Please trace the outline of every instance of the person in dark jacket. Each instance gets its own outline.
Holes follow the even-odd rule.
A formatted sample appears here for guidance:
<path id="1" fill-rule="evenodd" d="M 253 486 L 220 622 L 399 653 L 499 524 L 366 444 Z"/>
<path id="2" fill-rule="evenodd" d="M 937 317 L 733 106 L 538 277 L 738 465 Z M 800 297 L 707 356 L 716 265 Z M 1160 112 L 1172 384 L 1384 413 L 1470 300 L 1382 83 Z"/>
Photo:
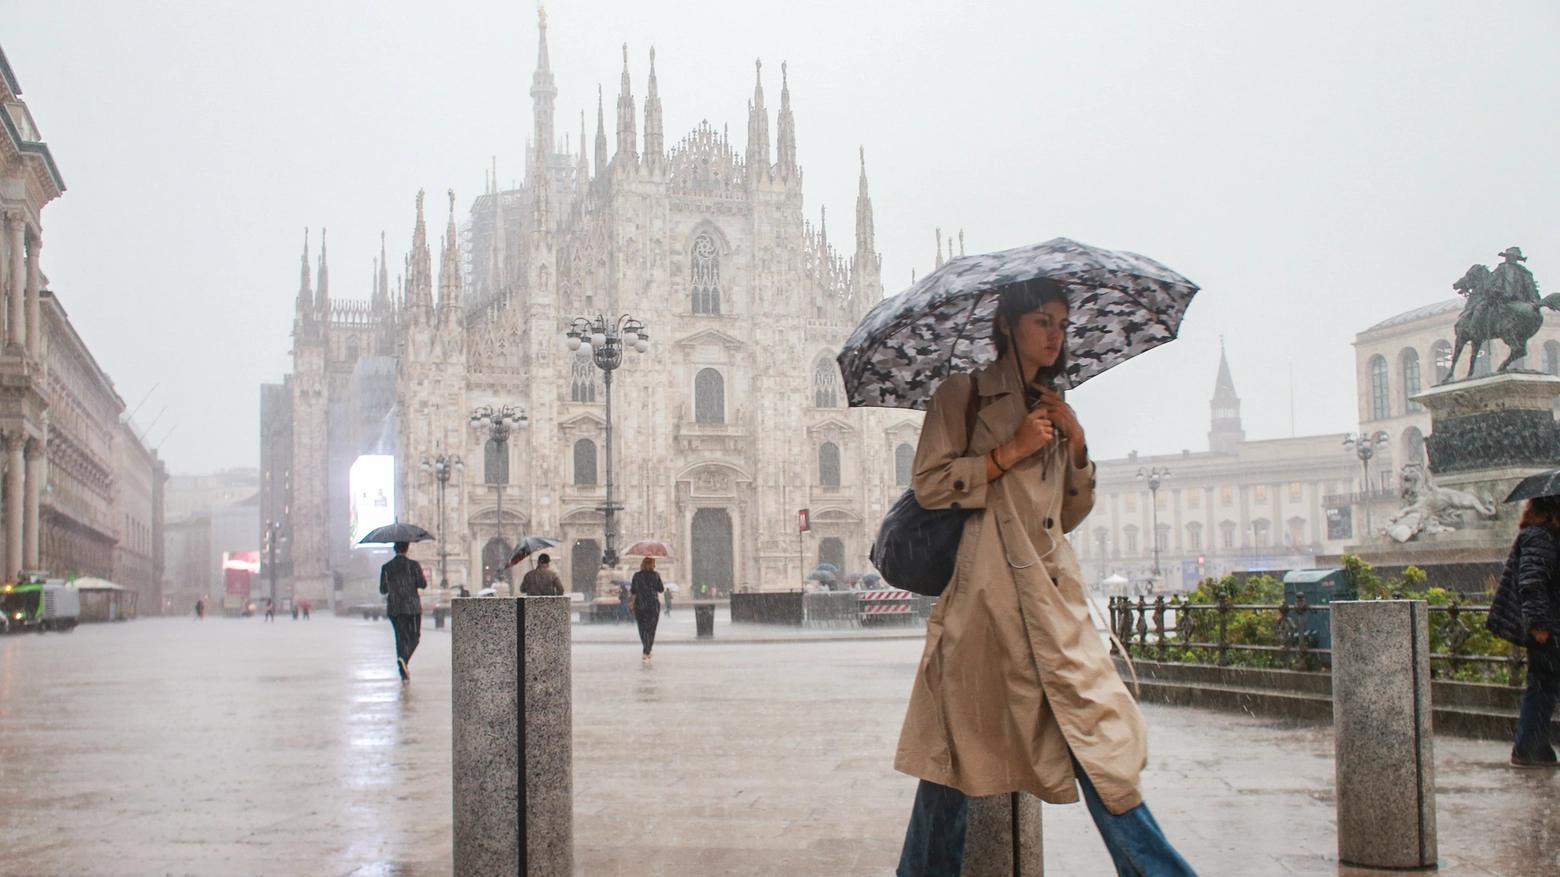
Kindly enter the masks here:
<path id="1" fill-rule="evenodd" d="M 662 579 L 655 570 L 655 561 L 653 557 L 645 557 L 642 561 L 640 570 L 634 574 L 631 584 L 630 603 L 643 646 L 642 664 L 650 661 L 661 608 L 660 595 L 665 591 Z"/>
<path id="2" fill-rule="evenodd" d="M 1529 499 L 1520 520 L 1520 531 L 1507 560 L 1486 624 L 1493 633 L 1527 649 L 1528 681 L 1521 708 L 1510 764 L 1517 767 L 1560 767 L 1560 760 L 1549 742 L 1549 727 L 1560 693 L 1560 581 L 1560 496 Z"/>
<path id="3" fill-rule="evenodd" d="M 388 596 L 386 611 L 395 635 L 398 670 L 403 681 L 409 681 L 408 663 L 419 642 L 422 610 L 418 591 L 427 587 L 427 580 L 419 563 L 407 557 L 408 543 L 400 542 L 394 544 L 395 556 L 381 567 L 380 593 Z"/>
<path id="4" fill-rule="evenodd" d="M 564 594 L 561 578 L 550 566 L 550 555 L 543 553 L 537 557 L 537 566 L 526 573 L 521 582 L 521 593 L 526 596 L 560 596 Z"/>

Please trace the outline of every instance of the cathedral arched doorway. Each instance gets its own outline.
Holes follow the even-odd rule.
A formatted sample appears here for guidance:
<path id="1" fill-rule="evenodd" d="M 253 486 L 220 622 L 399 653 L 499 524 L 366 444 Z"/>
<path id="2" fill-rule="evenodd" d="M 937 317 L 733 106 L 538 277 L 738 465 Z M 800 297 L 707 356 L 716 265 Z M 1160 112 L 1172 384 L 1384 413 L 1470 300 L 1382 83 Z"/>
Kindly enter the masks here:
<path id="1" fill-rule="evenodd" d="M 819 563 L 827 563 L 832 565 L 842 574 L 846 572 L 845 563 L 845 547 L 843 541 L 836 537 L 827 537 L 820 540 L 819 545 Z"/>
<path id="2" fill-rule="evenodd" d="M 587 603 L 594 599 L 598 572 L 601 565 L 602 549 L 595 539 L 582 539 L 575 542 L 571 551 L 570 577 L 571 583 L 571 590 L 582 594 Z"/>
<path id="3" fill-rule="evenodd" d="M 482 550 L 483 586 L 493 585 L 497 582 L 509 583 L 512 581 L 510 571 L 505 567 L 512 550 L 508 542 L 495 536 L 487 541 Z"/>
<path id="4" fill-rule="evenodd" d="M 734 586 L 733 541 L 733 527 L 730 515 L 725 508 L 700 508 L 693 515 L 690 534 L 692 547 L 691 582 L 693 596 L 704 596 L 729 593 Z"/>

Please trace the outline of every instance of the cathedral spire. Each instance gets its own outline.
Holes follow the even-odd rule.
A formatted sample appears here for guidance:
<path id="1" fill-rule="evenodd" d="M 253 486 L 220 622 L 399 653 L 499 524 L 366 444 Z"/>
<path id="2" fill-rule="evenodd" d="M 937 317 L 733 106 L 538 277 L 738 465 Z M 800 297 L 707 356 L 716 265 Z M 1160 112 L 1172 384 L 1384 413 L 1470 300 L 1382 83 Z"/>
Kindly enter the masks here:
<path id="1" fill-rule="evenodd" d="M 776 155 L 777 173 L 780 178 L 788 180 L 796 174 L 796 146 L 794 121 L 791 110 L 787 74 L 787 64 L 782 61 L 782 87 L 780 107 L 777 119 L 777 151 Z"/>
<path id="2" fill-rule="evenodd" d="M 331 307 L 328 288 L 328 271 L 326 245 L 326 230 L 322 228 L 321 241 L 321 251 L 319 256 L 315 303 L 315 308 L 322 325 L 328 326 L 331 318 Z"/>
<path id="3" fill-rule="evenodd" d="M 604 100 L 602 88 L 598 84 L 598 128 L 595 140 L 595 176 L 601 176 L 605 171 L 609 160 L 608 153 L 608 146 L 604 128 Z"/>
<path id="4" fill-rule="evenodd" d="M 300 325 L 312 324 L 314 311 L 314 302 L 310 274 L 311 268 L 309 256 L 309 230 L 305 228 L 304 244 L 301 262 L 301 275 L 300 288 L 296 303 L 296 322 Z"/>
<path id="5" fill-rule="evenodd" d="M 455 217 L 455 193 L 451 188 L 448 193 L 449 201 L 449 216 L 445 238 L 440 270 L 440 293 L 438 305 L 441 310 L 458 310 L 461 306 L 463 280 L 460 249 Z"/>
<path id="6" fill-rule="evenodd" d="M 658 164 L 664 157 L 664 140 L 662 122 L 662 111 L 655 69 L 655 49 L 650 47 L 650 64 L 645 107 L 645 158 L 647 164 Z"/>
<path id="7" fill-rule="evenodd" d="M 417 213 L 414 231 L 412 251 L 408 257 L 405 297 L 405 303 L 408 310 L 419 311 L 431 309 L 433 304 L 432 297 L 431 257 L 429 252 L 424 214 L 424 190 L 419 190 L 416 201 Z"/>
<path id="8" fill-rule="evenodd" d="M 746 158 L 747 169 L 750 180 L 769 179 L 771 170 L 770 165 L 769 133 L 767 112 L 764 106 L 761 76 L 761 59 L 755 61 L 756 75 L 754 95 L 749 107 L 748 143 Z"/>
<path id="9" fill-rule="evenodd" d="M 875 235 L 872 204 L 868 189 L 868 182 L 865 166 L 863 145 L 860 149 L 860 170 L 856 211 L 856 253 L 859 260 L 862 255 L 875 255 Z"/>
<path id="10" fill-rule="evenodd" d="M 939 268 L 944 264 L 943 247 L 941 231 L 939 227 L 936 231 L 936 250 L 935 267 Z"/>
<path id="11" fill-rule="evenodd" d="M 1217 454 L 1235 454 L 1245 438 L 1240 413 L 1240 400 L 1236 392 L 1221 338 L 1221 358 L 1213 397 L 1210 402 L 1211 414 L 1211 429 L 1209 433 L 1210 450 Z"/>
<path id="12" fill-rule="evenodd" d="M 638 164 L 636 121 L 634 101 L 631 90 L 628 62 L 628 46 L 626 42 L 623 46 L 624 65 L 621 79 L 617 110 L 617 153 L 613 160 L 634 165 Z"/>
<path id="13" fill-rule="evenodd" d="M 373 299 L 373 305 L 376 310 L 387 309 L 390 303 L 390 296 L 385 239 L 385 233 L 382 229 L 381 236 L 381 253 L 378 259 L 377 283 Z"/>
<path id="14" fill-rule="evenodd" d="M 537 68 L 533 76 L 533 83 L 530 93 L 533 99 L 534 129 L 534 148 L 540 152 L 544 159 L 555 149 L 554 112 L 554 101 L 557 91 L 550 65 L 547 42 L 547 26 L 545 8 L 538 7 L 539 42 Z"/>

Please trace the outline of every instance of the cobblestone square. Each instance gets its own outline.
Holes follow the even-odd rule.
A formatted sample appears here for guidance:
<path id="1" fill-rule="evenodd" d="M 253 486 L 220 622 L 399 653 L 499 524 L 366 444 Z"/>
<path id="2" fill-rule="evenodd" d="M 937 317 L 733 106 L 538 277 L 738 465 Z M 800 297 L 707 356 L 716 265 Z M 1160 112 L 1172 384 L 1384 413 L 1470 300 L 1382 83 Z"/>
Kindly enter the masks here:
<path id="1" fill-rule="evenodd" d="M 0 874 L 18 877 L 281 875 L 439 877 L 450 874 L 449 632 L 427 624 L 407 688 L 395 679 L 388 623 L 322 617 L 307 621 L 157 619 L 84 627 L 72 634 L 0 638 Z M 890 875 L 915 784 L 890 766 L 920 640 L 901 631 L 831 634 L 718 624 L 714 643 L 693 640 L 691 611 L 667 619 L 652 668 L 642 671 L 631 627 L 575 627 L 576 869 L 580 875 Z M 1357 874 L 1335 862 L 1331 729 L 1150 705 L 1151 763 L 1144 779 L 1148 800 L 1167 832 L 1204 877 Z M 1552 873 L 1560 859 L 1560 776 L 1508 769 L 1505 744 L 1443 738 L 1436 741 L 1441 874 L 1517 877 Z M 1113 872 L 1082 806 L 1045 807 L 1047 874 L 1100 875 Z"/>

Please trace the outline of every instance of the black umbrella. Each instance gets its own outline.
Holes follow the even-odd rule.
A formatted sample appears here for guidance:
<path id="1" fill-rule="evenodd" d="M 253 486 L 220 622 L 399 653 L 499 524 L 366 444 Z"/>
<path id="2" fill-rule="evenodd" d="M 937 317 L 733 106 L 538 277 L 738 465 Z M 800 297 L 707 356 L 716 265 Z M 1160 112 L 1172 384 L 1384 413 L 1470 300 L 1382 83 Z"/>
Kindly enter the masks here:
<path id="1" fill-rule="evenodd" d="M 397 522 L 390 525 L 386 525 L 373 530 L 359 540 L 359 544 L 431 541 L 437 538 L 424 529 L 415 525 Z"/>
<path id="2" fill-rule="evenodd" d="M 513 566 L 532 554 L 561 544 L 561 540 L 548 537 L 532 536 L 526 536 L 516 545 L 505 567 L 506 569 Z"/>
<path id="3" fill-rule="evenodd" d="M 857 326 L 837 357 L 850 407 L 925 408 L 937 386 L 951 373 L 976 370 L 996 359 L 989 337 L 999 294 L 1004 287 L 1045 276 L 1067 290 L 1072 325 L 1067 342 L 1068 365 L 1062 381 L 1071 388 L 1132 357 L 1176 338 L 1184 312 L 1199 287 L 1184 277 L 1147 257 L 1095 248 L 1061 237 L 1040 244 L 951 260 L 908 289 L 877 304 Z"/>
<path id="4" fill-rule="evenodd" d="M 1535 474 L 1523 479 L 1513 490 L 1504 502 L 1510 503 L 1539 497 L 1554 496 L 1560 496 L 1560 467 Z"/>

